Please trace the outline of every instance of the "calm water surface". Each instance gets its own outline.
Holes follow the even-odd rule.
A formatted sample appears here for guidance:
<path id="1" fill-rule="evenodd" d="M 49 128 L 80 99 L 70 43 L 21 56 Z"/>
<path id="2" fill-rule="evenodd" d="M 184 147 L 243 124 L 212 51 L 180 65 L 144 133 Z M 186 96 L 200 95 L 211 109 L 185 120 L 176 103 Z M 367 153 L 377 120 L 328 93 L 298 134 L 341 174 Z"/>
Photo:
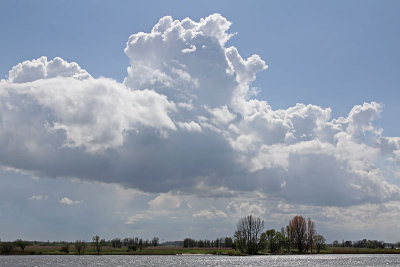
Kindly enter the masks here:
<path id="1" fill-rule="evenodd" d="M 400 266 L 400 255 L 389 255 L 385 254 L 379 255 L 345 255 L 295 255 L 273 256 L 253 256 L 243 257 L 221 256 L 204 255 L 192 256 L 144 256 L 136 255 L 132 256 L 126 255 L 110 255 L 96 256 L 86 255 L 80 256 L 62 255 L 13 256 L 0 256 L 0 266 L 181 266 L 179 267 L 188 266 L 336 266 Z"/>

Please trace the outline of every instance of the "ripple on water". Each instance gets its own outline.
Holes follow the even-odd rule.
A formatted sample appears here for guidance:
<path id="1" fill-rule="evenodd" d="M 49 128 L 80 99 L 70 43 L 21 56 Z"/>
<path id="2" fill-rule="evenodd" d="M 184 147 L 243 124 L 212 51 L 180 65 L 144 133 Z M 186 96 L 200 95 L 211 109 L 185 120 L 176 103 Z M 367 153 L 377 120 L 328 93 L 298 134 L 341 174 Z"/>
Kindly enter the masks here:
<path id="1" fill-rule="evenodd" d="M 342 254 L 342 255 L 281 255 L 237 257 L 229 256 L 199 255 L 160 256 L 154 255 L 103 255 L 101 256 L 87 255 L 76 256 L 72 255 L 56 255 L 12 256 L 0 256 L 0 266 L 29 266 L 27 267 L 40 266 L 177 266 L 181 267 L 190 266 L 326 266 L 330 267 L 343 266 L 400 266 L 400 255 L 387 254 L 371 255 Z"/>

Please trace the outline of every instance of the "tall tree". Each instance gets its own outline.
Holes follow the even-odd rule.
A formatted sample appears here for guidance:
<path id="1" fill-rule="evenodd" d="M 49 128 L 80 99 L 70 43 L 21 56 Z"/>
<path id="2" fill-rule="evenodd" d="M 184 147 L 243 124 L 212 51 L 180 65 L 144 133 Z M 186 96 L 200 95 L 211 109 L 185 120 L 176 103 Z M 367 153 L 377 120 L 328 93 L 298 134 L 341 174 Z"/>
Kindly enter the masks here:
<path id="1" fill-rule="evenodd" d="M 266 234 L 267 246 L 271 253 L 273 253 L 279 250 L 280 250 L 280 246 L 278 232 L 277 233 L 274 229 L 270 229 L 265 232 Z"/>
<path id="2" fill-rule="evenodd" d="M 233 243 L 232 238 L 230 237 L 225 237 L 224 244 L 225 248 L 231 248 Z"/>
<path id="3" fill-rule="evenodd" d="M 292 238 L 297 247 L 299 252 L 301 253 L 305 247 L 306 243 L 307 231 L 307 227 L 306 220 L 301 216 L 295 216 L 289 223 Z"/>
<path id="4" fill-rule="evenodd" d="M 251 255 L 252 254 L 257 254 L 259 247 L 260 235 L 264 227 L 264 221 L 258 217 L 254 217 L 251 215 L 246 216 L 240 219 L 237 225 L 237 230 L 235 233 L 235 241 L 237 244 L 237 246 L 241 251 Z"/>
<path id="5" fill-rule="evenodd" d="M 120 238 L 115 238 L 111 240 L 111 246 L 114 248 L 121 248 L 122 244 L 122 243 Z"/>
<path id="6" fill-rule="evenodd" d="M 159 245 L 159 238 L 157 237 L 155 237 L 153 238 L 151 243 L 153 244 L 151 245 L 155 247 Z"/>
<path id="7" fill-rule="evenodd" d="M 315 227 L 315 223 L 308 217 L 307 222 L 307 248 L 309 248 L 312 254 L 313 250 L 311 249 L 313 249 L 314 241 L 316 233 Z"/>
<path id="8" fill-rule="evenodd" d="M 288 226 L 287 224 L 286 229 L 286 239 L 287 237 L 286 241 L 287 242 L 286 244 L 288 253 L 289 252 L 291 252 L 291 247 L 293 242 L 292 231 L 289 224 Z"/>

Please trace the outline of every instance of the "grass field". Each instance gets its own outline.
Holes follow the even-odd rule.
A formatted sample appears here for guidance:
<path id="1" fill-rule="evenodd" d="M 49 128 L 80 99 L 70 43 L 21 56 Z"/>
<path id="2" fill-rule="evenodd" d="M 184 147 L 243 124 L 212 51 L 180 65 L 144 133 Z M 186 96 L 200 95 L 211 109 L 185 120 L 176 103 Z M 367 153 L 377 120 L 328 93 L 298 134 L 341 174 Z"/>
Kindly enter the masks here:
<path id="1" fill-rule="evenodd" d="M 171 247 L 148 247 L 142 250 L 132 251 L 128 251 L 127 247 L 117 248 L 113 248 L 109 246 L 103 246 L 100 254 L 107 255 L 166 255 L 189 254 L 202 254 L 225 255 L 241 255 L 241 253 L 232 249 L 220 248 L 193 248 Z M 60 251 L 61 246 L 28 246 L 23 253 L 20 248 L 15 248 L 12 254 L 40 255 L 65 255 L 66 253 Z M 85 251 L 84 255 L 96 255 L 97 252 L 94 246 L 88 246 Z M 69 255 L 76 255 L 77 252 L 72 245 L 70 248 Z"/>
<path id="2" fill-rule="evenodd" d="M 400 249 L 382 248 L 377 248 L 373 249 L 367 248 L 354 248 L 348 247 L 350 248 L 342 247 L 330 247 L 321 253 L 332 254 L 400 254 Z"/>

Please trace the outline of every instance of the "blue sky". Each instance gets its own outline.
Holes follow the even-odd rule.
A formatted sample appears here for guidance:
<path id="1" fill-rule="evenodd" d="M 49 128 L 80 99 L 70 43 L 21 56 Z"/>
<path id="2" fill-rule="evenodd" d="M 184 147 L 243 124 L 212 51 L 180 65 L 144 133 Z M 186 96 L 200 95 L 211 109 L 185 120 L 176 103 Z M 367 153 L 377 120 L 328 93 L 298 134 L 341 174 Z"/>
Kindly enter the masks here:
<path id="1" fill-rule="evenodd" d="M 400 148 L 399 108 L 400 36 L 399 1 L 393 1 L 154 1 L 1 1 L 0 6 L 0 77 L 4 80 L 0 87 L 1 106 L 22 107 L 23 99 L 9 97 L 14 90 L 26 96 L 31 87 L 44 91 L 30 96 L 39 105 L 20 113 L 4 108 L 0 140 L 5 149 L 1 156 L 1 226 L 8 231 L 0 233 L 0 239 L 88 239 L 96 233 L 109 237 L 139 235 L 148 238 L 157 235 L 166 240 L 181 239 L 187 236 L 211 238 L 233 234 L 236 221 L 247 209 L 264 218 L 268 227 L 280 227 L 296 212 L 316 219 L 328 240 L 370 238 L 398 241 L 400 236 L 393 236 L 393 229 L 382 229 L 374 217 L 379 214 L 390 222 L 398 220 L 399 212 L 388 212 L 398 204 Z M 260 57 L 247 61 L 255 70 L 233 66 L 231 70 L 238 79 L 210 72 L 203 66 L 225 66 L 235 59 L 199 57 L 206 65 L 198 65 L 189 58 L 190 53 L 174 56 L 176 51 L 165 43 L 149 43 L 146 50 L 135 43 L 127 45 L 128 37 L 139 32 L 149 33 L 162 17 L 169 16 L 180 21 L 187 17 L 197 23 L 215 12 L 233 23 L 225 32 L 237 34 L 220 46 L 212 47 L 218 56 L 233 45 L 244 60 L 255 54 Z M 71 82 L 62 74 L 29 81 L 29 68 L 21 70 L 11 77 L 9 72 L 16 64 L 46 56 L 45 65 L 56 57 L 62 58 L 63 64 L 83 75 L 89 74 L 94 82 Z M 65 102 L 58 99 L 70 87 L 89 91 L 82 96 L 72 90 L 64 97 L 82 101 L 82 111 L 72 115 L 63 109 Z M 106 110 L 86 100 L 100 89 L 98 97 L 121 103 Z M 257 89 L 258 95 L 235 97 L 227 101 L 230 92 L 238 92 L 238 88 Z M 331 184 L 338 186 L 332 189 L 342 201 L 323 199 Z M 140 54 L 158 56 L 166 61 L 139 61 Z M 129 99 L 146 111 L 131 117 L 137 110 L 120 99 Z M 228 95 L 214 95 L 209 86 L 216 84 Z M 80 122 L 81 114 L 90 114 L 93 125 Z M 361 217 L 369 219 L 359 229 L 352 229 Z M 93 130 L 99 130 L 101 137 L 86 138 Z M 95 88 L 119 88 L 117 95 L 109 95 L 109 90 Z M 157 211 L 165 205 L 173 208 L 160 215 Z M 138 91 L 132 95 L 125 93 L 124 87 Z M 52 126 L 58 137 L 46 135 Z M 291 189 L 301 187 L 304 193 L 294 194 Z M 249 113 L 253 109 L 254 114 L 260 114 L 259 123 Z M 182 103 L 193 105 L 194 109 L 184 110 Z M 111 128 L 118 124 L 115 131 L 102 131 L 102 127 Z M 177 73 L 177 61 L 186 66 Z M 16 84 L 17 79 L 23 79 L 26 88 Z M 145 89 L 155 92 L 142 95 L 137 92 Z M 251 104 L 250 98 L 257 100 L 258 108 Z M 150 106 L 152 98 L 160 109 Z M 224 22 L 218 18 L 212 27 Z M 196 89 L 203 92 L 191 98 Z M 193 86 L 194 91 L 186 92 L 187 86 Z M 67 62 L 76 62 L 80 67 L 72 66 Z M 338 228 L 327 218 L 334 218 Z M 313 163 L 318 162 L 321 168 L 314 168 Z M 296 106 L 297 102 L 312 106 Z M 224 123 L 220 119 L 235 118 Z M 193 44 L 200 51 L 197 39 Z M 340 131 L 330 138 L 331 131 Z M 42 146 L 48 142 L 50 151 Z M 344 118 L 340 123 L 331 119 Z M 283 120 L 280 110 L 287 114 Z M 98 124 L 101 119 L 109 125 Z M 174 48 L 182 43 L 171 43 Z M 285 139 L 279 139 L 283 130 Z"/>

